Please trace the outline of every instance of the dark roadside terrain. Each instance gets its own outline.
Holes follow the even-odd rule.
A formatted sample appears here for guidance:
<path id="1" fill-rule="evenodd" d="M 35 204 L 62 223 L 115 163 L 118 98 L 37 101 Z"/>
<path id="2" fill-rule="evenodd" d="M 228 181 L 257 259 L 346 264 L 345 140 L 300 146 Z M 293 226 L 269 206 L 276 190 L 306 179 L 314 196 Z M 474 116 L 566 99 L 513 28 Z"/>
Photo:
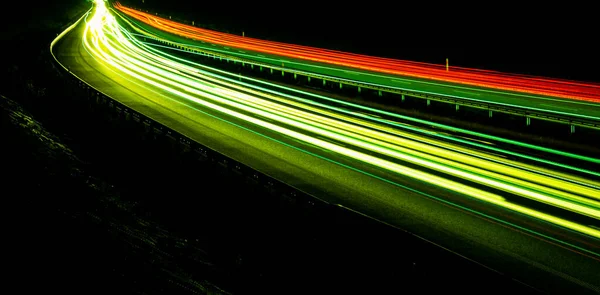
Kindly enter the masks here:
<path id="1" fill-rule="evenodd" d="M 14 20 L 11 26 L 23 28 L 15 23 L 34 24 L 22 30 L 3 32 L 2 44 L 8 51 L 1 61 L 0 114 L 2 192 L 5 202 L 5 242 L 10 280 L 19 292 L 33 292 L 145 294 L 350 293 L 409 293 L 438 291 L 472 293 L 492 287 L 499 292 L 525 292 L 531 290 L 404 233 L 339 208 L 326 205 L 301 194 L 292 199 L 285 190 L 273 191 L 226 170 L 214 161 L 204 160 L 134 126 L 125 124 L 86 102 L 86 93 L 69 82 L 68 75 L 55 68 L 47 52 L 49 41 L 67 24 L 88 7 L 85 2 L 65 1 L 58 5 L 45 4 L 46 13 Z"/>

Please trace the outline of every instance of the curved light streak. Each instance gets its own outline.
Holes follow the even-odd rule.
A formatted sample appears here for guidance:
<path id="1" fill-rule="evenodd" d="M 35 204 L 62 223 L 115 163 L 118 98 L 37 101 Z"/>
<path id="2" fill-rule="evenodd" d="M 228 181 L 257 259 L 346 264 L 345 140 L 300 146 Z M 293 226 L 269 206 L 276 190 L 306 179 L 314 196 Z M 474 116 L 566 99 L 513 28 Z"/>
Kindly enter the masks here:
<path id="1" fill-rule="evenodd" d="M 309 61 L 329 64 L 388 74 L 413 77 L 460 84 L 540 95 L 596 102 L 600 102 L 600 84 L 503 73 L 498 72 L 457 67 L 452 67 L 452 71 L 446 71 L 445 66 L 369 56 L 318 48 L 283 43 L 239 36 L 200 28 L 179 23 L 126 7 L 117 3 L 114 7 L 131 17 L 164 31 L 192 39 L 236 48 Z"/>
<path id="2" fill-rule="evenodd" d="M 193 67 L 168 59 L 132 42 L 126 31 L 122 31 L 115 19 L 108 11 L 103 1 L 98 1 L 94 15 L 87 24 L 83 40 L 85 48 L 96 58 L 131 77 L 193 103 L 300 141 L 385 170 L 437 186 L 546 221 L 600 239 L 600 233 L 597 229 L 539 211 L 510 201 L 497 192 L 502 191 L 509 195 L 527 198 L 596 219 L 600 219 L 599 190 L 573 181 L 558 178 L 519 169 L 512 166 L 458 152 L 446 143 L 433 145 L 424 144 L 407 136 L 403 138 L 400 131 L 384 132 L 387 127 L 305 104 L 292 100 L 287 100 L 284 96 L 255 90 L 215 75 L 208 75 Z M 488 191 L 472 185 L 476 183 L 495 190 Z M 411 168 L 402 163 L 410 163 L 420 168 Z M 440 175 L 453 176 L 451 180 Z"/>

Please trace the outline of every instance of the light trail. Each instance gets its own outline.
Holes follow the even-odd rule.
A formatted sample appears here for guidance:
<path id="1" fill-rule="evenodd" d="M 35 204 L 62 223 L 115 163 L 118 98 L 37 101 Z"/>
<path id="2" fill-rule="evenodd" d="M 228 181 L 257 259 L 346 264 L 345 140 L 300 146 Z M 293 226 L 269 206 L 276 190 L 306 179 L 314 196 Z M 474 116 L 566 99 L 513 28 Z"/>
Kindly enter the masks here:
<path id="1" fill-rule="evenodd" d="M 332 110 L 338 113 L 344 113 L 352 116 L 386 125 L 395 127 L 389 128 L 382 126 L 375 127 L 390 133 L 435 145 L 443 145 L 448 148 L 467 154 L 474 155 L 496 161 L 502 161 L 520 169 L 533 171 L 544 174 L 551 174 L 555 177 L 562 177 L 560 173 L 555 171 L 547 172 L 542 168 L 502 158 L 492 156 L 488 154 L 484 156 L 473 149 L 463 149 L 456 146 L 452 147 L 440 141 L 435 142 L 423 137 L 412 136 L 408 133 L 399 134 L 394 128 L 398 128 L 432 137 L 436 137 L 448 141 L 452 141 L 497 153 L 529 160 L 585 174 L 596 177 L 600 177 L 600 173 L 540 158 L 493 147 L 488 144 L 483 144 L 468 140 L 464 140 L 459 137 L 426 130 L 384 119 L 375 114 L 380 114 L 406 121 L 435 127 L 449 132 L 462 134 L 471 137 L 481 138 L 505 144 L 579 160 L 600 165 L 600 159 L 593 158 L 525 143 L 445 125 L 388 112 L 328 97 L 249 77 L 243 78 L 255 84 L 233 81 L 240 76 L 239 75 L 216 69 L 156 50 L 142 42 L 130 39 L 143 47 L 157 54 L 192 66 L 196 68 L 203 68 L 220 74 L 222 79 L 240 84 L 247 87 L 270 93 L 277 93 L 275 90 L 255 85 L 259 84 L 305 96 L 350 107 L 352 109 L 341 108 L 296 96 L 278 92 L 278 95 L 310 105 L 314 105 L 326 109 Z M 579 183 L 600 188 L 598 183 L 593 184 L 581 179 Z M 350 109 L 368 110 L 370 113 L 357 112 Z M 208 71 L 202 71 L 205 75 L 216 76 Z M 573 180 L 577 177 L 571 175 L 564 177 Z"/>
<path id="2" fill-rule="evenodd" d="M 507 160 L 480 152 L 470 153 L 462 147 L 412 134 L 378 123 L 340 113 L 295 99 L 276 91 L 267 92 L 215 73 L 210 73 L 174 60 L 134 39 L 127 31 L 122 29 L 108 10 L 104 2 L 98 1 L 93 17 L 88 21 L 83 38 L 83 44 L 92 56 L 129 77 L 163 90 L 194 105 L 215 111 L 305 143 L 390 172 L 417 180 L 564 227 L 600 239 L 600 231 L 590 226 L 519 204 L 518 198 L 525 198 L 592 218 L 596 223 L 600 216 L 600 193 L 597 182 L 563 173 L 555 178 L 553 170 L 543 169 L 544 173 L 518 168 Z"/>
<path id="3" fill-rule="evenodd" d="M 270 110 L 272 115 L 270 118 L 285 122 L 290 125 L 312 131 L 312 132 L 371 150 L 376 150 L 380 153 L 427 167 L 428 163 L 421 162 L 415 158 L 408 158 L 401 154 L 379 149 L 373 145 L 366 147 L 362 143 L 368 141 L 391 148 L 396 148 L 405 153 L 412 153 L 422 158 L 429 156 L 417 151 L 422 150 L 426 151 L 431 155 L 443 155 L 448 159 L 459 159 L 476 167 L 481 164 L 472 162 L 470 157 L 446 151 L 423 144 L 419 144 L 414 142 L 393 137 L 380 132 L 344 123 L 340 123 L 339 119 L 352 121 L 353 123 L 366 124 L 357 120 L 348 119 L 334 113 L 324 112 L 318 109 L 308 107 L 295 103 L 290 104 L 332 117 L 337 117 L 338 120 L 332 120 L 322 116 L 316 116 L 309 113 L 300 113 L 294 109 L 273 103 L 258 101 L 251 97 L 224 89 L 213 89 L 227 97 L 234 97 L 239 101 L 244 101 L 247 105 L 266 106 L 260 110 Z M 553 183 L 546 177 L 539 177 L 532 173 L 522 172 L 516 169 L 504 169 L 504 166 L 491 164 L 490 168 L 508 175 L 524 174 L 521 179 L 535 180 L 539 183 Z M 470 169 L 479 174 L 487 175 L 497 179 L 509 180 L 506 176 L 467 166 L 457 162 L 444 161 L 444 163 L 456 166 L 463 170 Z M 563 189 L 581 190 L 587 198 L 597 198 L 595 190 L 580 187 L 564 182 L 549 185 Z M 561 192 L 554 190 L 549 190 L 545 187 L 531 185 L 534 189 L 551 192 L 564 198 L 571 199 L 597 207 L 597 202 L 572 196 L 568 196 Z M 380 141 L 364 137 L 360 134 L 367 134 L 374 138 L 382 138 L 392 143 L 410 147 L 413 149 L 398 148 Z M 337 137 L 335 133 L 326 133 L 320 132 L 328 128 L 320 122 L 327 122 L 330 128 L 337 133 L 342 133 L 348 137 Z M 581 207 L 581 212 L 589 212 L 588 216 L 597 217 L 599 212 L 593 212 Z M 230 83 L 223 83 L 225 87 L 241 90 L 245 90 L 238 86 Z M 189 80 L 185 85 L 196 88 L 203 87 Z M 470 174 L 471 179 L 477 178 L 479 182 L 490 184 L 490 182 Z M 306 125 L 299 126 L 297 122 L 307 123 L 317 127 L 312 129 Z M 257 112 L 263 116 L 269 116 L 269 114 L 256 110 L 246 109 L 244 110 Z M 530 185 L 530 183 L 510 179 L 510 181 L 516 181 L 521 185 Z M 283 103 L 290 103 L 276 97 L 268 97 Z M 455 176 L 466 176 L 456 170 L 452 170 Z M 347 142 L 350 137 L 358 137 L 359 141 Z M 501 184 L 494 182 L 495 188 L 507 188 Z M 187 67 L 186 72 L 194 73 L 195 69 Z M 220 83 L 214 79 L 205 77 L 204 78 L 214 83 Z M 292 114 L 286 118 L 278 115 L 282 113 Z M 438 170 L 451 171 L 437 166 Z M 170 63 L 170 61 L 162 59 L 162 63 Z M 262 95 L 254 90 L 250 92 L 254 94 Z M 235 107 L 244 108 L 243 106 L 230 104 Z M 527 192 L 520 195 L 533 196 Z M 538 199 L 546 199 L 538 196 L 531 198 Z M 561 202 L 549 201 L 555 205 Z M 145 60 L 146 63 L 153 63 L 149 60 Z M 144 62 L 139 64 L 144 68 Z M 570 207 L 562 203 L 565 208 Z M 346 132 L 350 129 L 354 132 Z"/>
<path id="4" fill-rule="evenodd" d="M 195 27 L 179 23 L 125 7 L 117 3 L 115 7 L 129 16 L 161 30 L 185 37 L 210 43 L 274 55 L 309 61 L 354 68 L 369 71 L 441 81 L 525 93 L 595 102 L 600 102 L 600 84 L 512 74 L 465 68 L 453 67 L 449 73 L 443 65 L 437 65 L 375 57 L 330 50 L 263 40 L 223 33 Z"/>

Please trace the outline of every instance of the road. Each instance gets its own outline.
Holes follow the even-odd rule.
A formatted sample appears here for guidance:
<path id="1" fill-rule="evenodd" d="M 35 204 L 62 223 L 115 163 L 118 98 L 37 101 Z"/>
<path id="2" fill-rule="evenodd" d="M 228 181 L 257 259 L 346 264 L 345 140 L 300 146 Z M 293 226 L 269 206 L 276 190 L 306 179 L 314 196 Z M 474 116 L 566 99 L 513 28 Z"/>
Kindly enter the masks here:
<path id="1" fill-rule="evenodd" d="M 527 77 L 480 70 L 455 68 L 451 72 L 447 72 L 439 66 L 419 63 L 385 59 L 378 63 L 402 63 L 396 67 L 404 67 L 402 71 L 379 71 L 371 66 L 374 58 L 354 55 L 338 57 L 332 61 L 324 57 L 341 53 L 306 47 L 300 47 L 305 51 L 309 49 L 313 50 L 312 54 L 322 59 L 297 54 L 292 45 L 243 37 L 187 26 L 141 12 L 117 6 L 123 11 L 128 13 L 128 19 L 135 22 L 145 33 L 195 47 L 274 65 L 292 69 L 310 72 L 378 85 L 412 91 L 443 95 L 457 98 L 508 106 L 516 106 L 527 109 L 594 120 L 600 119 L 600 84 L 569 81 L 538 77 Z M 339 61 L 360 58 L 368 59 L 360 64 L 370 66 L 358 68 L 352 64 L 345 64 Z M 471 76 L 457 78 L 460 73 Z"/>
<path id="2" fill-rule="evenodd" d="M 215 70 L 205 71 L 182 61 L 174 61 L 165 54 L 123 35 L 114 19 L 99 5 L 99 12 L 94 19 L 90 14 L 54 45 L 54 52 L 58 60 L 75 75 L 111 97 L 196 141 L 330 203 L 343 205 L 413 233 L 528 284 L 547 291 L 575 290 L 580 293 L 598 292 L 599 255 L 598 230 L 588 225 L 597 224 L 598 213 L 595 199 L 598 188 L 593 180 L 560 172 L 563 178 L 557 177 L 558 173 L 544 174 L 541 168 L 523 169 L 524 163 L 517 167 L 491 154 L 478 157 L 459 151 L 465 148 L 389 127 L 365 118 L 338 113 L 297 100 L 282 93 L 270 93 L 226 77 Z M 537 197 L 544 197 L 545 206 L 561 206 L 559 217 L 541 214 L 538 208 L 520 200 Z M 561 186 L 568 186 L 573 192 L 562 191 Z"/>

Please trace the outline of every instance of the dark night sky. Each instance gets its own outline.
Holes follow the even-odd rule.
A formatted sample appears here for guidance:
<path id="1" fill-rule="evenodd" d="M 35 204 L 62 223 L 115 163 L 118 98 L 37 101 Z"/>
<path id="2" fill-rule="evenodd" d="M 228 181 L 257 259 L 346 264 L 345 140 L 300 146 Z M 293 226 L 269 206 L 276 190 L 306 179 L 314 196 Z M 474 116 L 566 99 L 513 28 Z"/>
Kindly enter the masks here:
<path id="1" fill-rule="evenodd" d="M 450 64 L 584 80 L 600 81 L 600 47 L 595 44 L 600 26 L 590 3 L 585 6 L 570 6 L 564 2 L 557 5 L 541 2 L 534 5 L 531 1 L 466 2 L 412 1 L 358 1 L 355 6 L 349 1 L 271 1 L 267 2 L 247 1 L 160 0 L 121 0 L 122 3 L 170 14 L 200 23 L 211 24 L 238 34 L 243 30 L 249 36 L 376 55 L 444 64 L 446 56 L 450 59 Z M 21 1 L 14 4 L 29 8 L 28 2 Z"/>

